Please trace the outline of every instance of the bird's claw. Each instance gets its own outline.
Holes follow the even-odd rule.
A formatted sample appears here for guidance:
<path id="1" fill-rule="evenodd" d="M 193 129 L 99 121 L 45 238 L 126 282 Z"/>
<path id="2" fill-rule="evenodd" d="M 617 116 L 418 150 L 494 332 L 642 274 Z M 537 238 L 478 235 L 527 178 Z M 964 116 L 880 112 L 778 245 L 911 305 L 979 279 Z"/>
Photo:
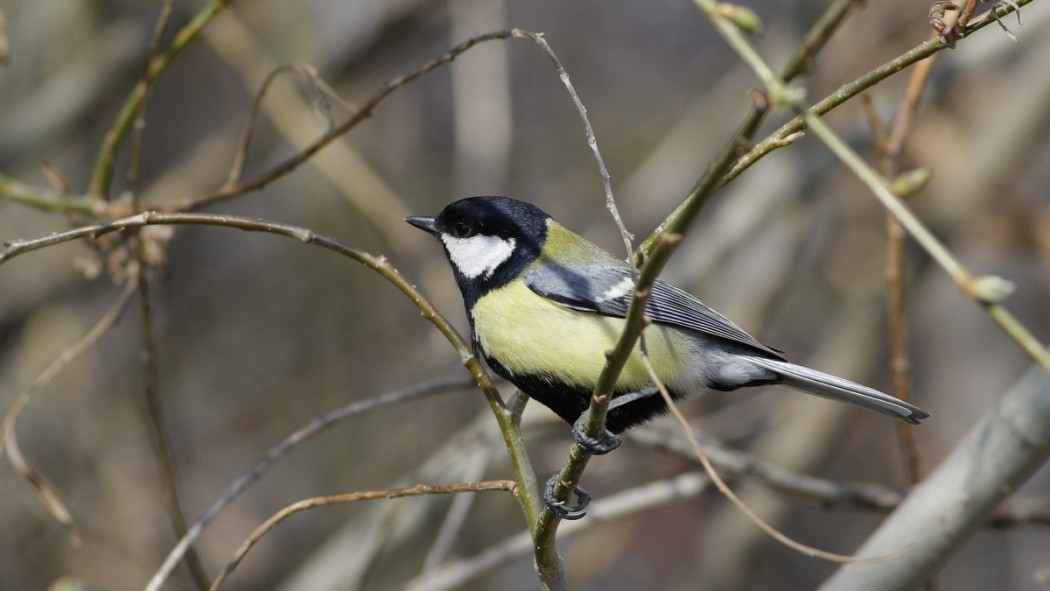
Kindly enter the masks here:
<path id="1" fill-rule="evenodd" d="M 587 435 L 584 430 L 587 415 L 585 412 L 574 424 L 572 430 L 572 434 L 577 444 L 584 450 L 594 455 L 604 455 L 614 450 L 620 446 L 622 442 L 621 438 L 606 429 L 600 438 L 594 438 Z"/>
<path id="2" fill-rule="evenodd" d="M 589 504 L 591 497 L 582 487 L 574 486 L 570 494 L 574 493 L 577 498 L 577 502 L 573 505 L 568 505 L 566 501 L 559 500 L 554 495 L 554 489 L 558 481 L 560 474 L 560 470 L 547 480 L 545 487 L 543 496 L 544 502 L 548 510 L 553 514 L 562 519 L 569 520 L 577 520 L 587 515 L 583 510 Z"/>

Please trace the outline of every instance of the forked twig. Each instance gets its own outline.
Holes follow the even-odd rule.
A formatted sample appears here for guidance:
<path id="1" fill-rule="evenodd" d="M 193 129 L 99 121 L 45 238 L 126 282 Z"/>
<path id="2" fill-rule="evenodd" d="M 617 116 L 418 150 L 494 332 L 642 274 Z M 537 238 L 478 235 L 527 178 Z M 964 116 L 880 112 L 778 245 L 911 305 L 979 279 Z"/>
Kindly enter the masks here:
<path id="1" fill-rule="evenodd" d="M 281 64 L 268 74 L 256 95 L 253 102 L 249 117 L 242 132 L 226 182 L 223 186 L 224 189 L 236 186 L 237 182 L 241 179 L 248 152 L 263 100 L 272 83 L 282 74 L 288 72 L 294 72 L 305 78 L 316 94 L 325 96 L 352 113 L 358 109 L 346 101 L 325 81 L 316 68 L 309 64 L 303 63 Z M 323 110 L 330 131 L 334 125 L 330 113 Z"/>
<path id="2" fill-rule="evenodd" d="M 277 179 L 295 170 L 322 148 L 341 136 L 372 115 L 373 111 L 388 95 L 409 83 L 454 60 L 464 52 L 481 43 L 497 40 L 504 40 L 514 36 L 514 30 L 504 30 L 476 36 L 450 49 L 437 58 L 422 65 L 404 75 L 388 80 L 365 101 L 359 107 L 348 119 L 330 129 L 316 140 L 292 156 L 254 177 L 229 185 L 225 185 L 216 192 L 202 197 L 178 201 L 164 206 L 164 212 L 179 212 L 197 209 L 233 198 L 239 195 L 262 188 Z"/>
<path id="3" fill-rule="evenodd" d="M 212 0 L 176 34 L 168 48 L 150 59 L 145 75 L 135 86 L 123 105 L 113 125 L 105 135 L 92 176 L 89 193 L 90 198 L 97 200 L 106 199 L 110 186 L 117 153 L 132 125 L 141 106 L 147 98 L 148 88 L 167 68 L 175 57 L 190 43 L 196 38 L 208 23 L 232 2 L 232 0 Z"/>

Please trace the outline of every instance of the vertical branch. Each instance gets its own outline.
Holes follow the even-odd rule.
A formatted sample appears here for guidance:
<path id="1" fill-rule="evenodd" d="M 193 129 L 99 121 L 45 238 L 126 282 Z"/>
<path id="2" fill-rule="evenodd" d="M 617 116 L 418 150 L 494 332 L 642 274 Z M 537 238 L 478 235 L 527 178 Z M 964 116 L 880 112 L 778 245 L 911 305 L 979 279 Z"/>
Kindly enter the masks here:
<path id="1" fill-rule="evenodd" d="M 894 216 L 887 212 L 886 217 L 887 246 L 886 274 L 890 336 L 890 363 L 894 392 L 897 397 L 906 401 L 911 401 L 909 350 L 904 278 L 905 272 L 904 249 L 906 233 Z M 886 179 L 896 178 L 902 171 L 903 146 L 912 126 L 925 86 L 937 58 L 936 54 L 918 63 L 912 71 L 895 117 L 892 130 L 879 144 L 882 173 Z M 911 483 L 915 485 L 921 478 L 921 464 L 913 425 L 900 421 L 898 427 L 904 458 L 906 472 Z"/>
<path id="2" fill-rule="evenodd" d="M 158 394 L 156 351 L 153 333 L 151 303 L 148 279 L 143 268 L 133 280 L 138 284 L 140 307 L 142 315 L 142 361 L 146 375 L 145 396 L 156 458 L 160 471 L 163 487 L 167 493 L 169 517 L 177 539 L 185 536 L 187 532 L 186 522 L 179 498 L 177 472 L 168 434 L 164 425 L 162 409 Z M 192 546 L 187 549 L 185 558 L 188 567 L 198 589 L 207 589 L 209 580 L 199 556 Z"/>

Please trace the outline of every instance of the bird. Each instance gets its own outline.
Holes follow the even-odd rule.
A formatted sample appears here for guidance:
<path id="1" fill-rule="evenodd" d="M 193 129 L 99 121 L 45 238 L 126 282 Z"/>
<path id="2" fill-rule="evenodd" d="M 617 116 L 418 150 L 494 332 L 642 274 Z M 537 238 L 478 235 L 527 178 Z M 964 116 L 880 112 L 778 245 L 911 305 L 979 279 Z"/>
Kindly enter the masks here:
<path id="1" fill-rule="evenodd" d="M 439 239 L 465 304 L 474 355 L 483 358 L 496 373 L 573 425 L 573 437 L 590 453 L 604 454 L 620 445 L 619 434 L 669 410 L 650 377 L 637 343 L 619 377 L 609 404 L 605 434 L 599 438 L 587 437 L 582 427 L 591 398 L 610 351 L 620 337 L 636 287 L 634 270 L 624 261 L 563 226 L 535 205 L 505 196 L 477 196 L 450 202 L 436 217 L 412 216 L 405 221 Z M 764 344 L 691 294 L 660 279 L 654 282 L 644 311 L 650 322 L 643 332 L 647 353 L 657 375 L 673 399 L 707 391 L 725 391 L 770 384 L 783 384 L 810 394 L 853 404 L 915 424 L 930 416 L 926 411 L 881 391 L 787 361 L 781 352 Z M 581 502 L 570 510 L 550 495 L 553 477 L 544 494 L 549 508 L 565 517 L 582 507 L 585 492 L 576 491 Z"/>

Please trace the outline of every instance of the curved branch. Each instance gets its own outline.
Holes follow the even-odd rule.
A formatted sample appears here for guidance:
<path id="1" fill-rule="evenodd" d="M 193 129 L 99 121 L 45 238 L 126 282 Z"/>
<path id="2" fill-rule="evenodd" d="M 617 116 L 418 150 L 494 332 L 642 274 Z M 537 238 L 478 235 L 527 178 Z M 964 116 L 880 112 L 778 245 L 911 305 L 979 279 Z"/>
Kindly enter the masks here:
<path id="1" fill-rule="evenodd" d="M 365 500 L 390 499 L 412 496 L 442 494 L 451 494 L 467 492 L 498 491 L 514 492 L 516 482 L 508 480 L 489 481 L 442 485 L 420 485 L 404 488 L 364 491 L 306 499 L 292 504 L 280 510 L 262 524 L 245 540 L 213 582 L 209 590 L 217 591 L 251 548 L 267 533 L 284 520 L 299 512 L 318 507 L 336 504 L 341 504 Z"/>

